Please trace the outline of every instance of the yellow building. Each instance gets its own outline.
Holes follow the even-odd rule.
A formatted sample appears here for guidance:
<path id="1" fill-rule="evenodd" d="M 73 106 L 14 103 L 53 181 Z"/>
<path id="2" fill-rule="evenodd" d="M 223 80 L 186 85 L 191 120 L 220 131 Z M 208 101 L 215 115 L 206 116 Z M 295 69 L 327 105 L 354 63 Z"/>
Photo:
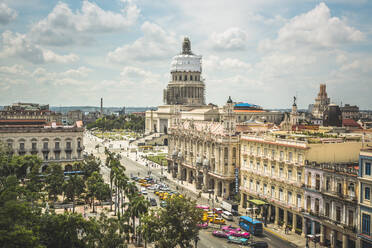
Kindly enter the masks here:
<path id="1" fill-rule="evenodd" d="M 358 161 L 358 155 L 363 143 L 355 141 L 349 141 L 344 138 L 320 138 L 313 136 L 289 134 L 283 133 L 278 133 L 259 135 L 242 135 L 240 140 L 241 148 L 240 184 L 241 202 L 241 210 L 248 213 L 252 210 L 251 214 L 257 214 L 265 217 L 265 221 L 270 221 L 283 227 L 290 227 L 293 232 L 308 234 L 307 226 L 305 225 L 304 212 L 305 200 L 304 196 L 305 186 L 305 165 L 312 163 L 331 163 L 354 162 Z M 262 200 L 266 203 L 259 206 L 255 205 L 256 199 Z M 259 209 L 258 213 L 254 212 L 255 207 Z"/>

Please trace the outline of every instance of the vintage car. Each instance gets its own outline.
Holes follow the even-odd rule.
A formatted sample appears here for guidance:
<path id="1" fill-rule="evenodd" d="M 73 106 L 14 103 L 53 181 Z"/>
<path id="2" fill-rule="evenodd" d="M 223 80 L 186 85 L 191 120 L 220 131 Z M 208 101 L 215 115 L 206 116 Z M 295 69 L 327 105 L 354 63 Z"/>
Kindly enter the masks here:
<path id="1" fill-rule="evenodd" d="M 238 227 L 236 228 L 231 225 L 226 226 L 222 227 L 222 230 L 225 231 L 240 231 L 242 230 Z"/>
<path id="2" fill-rule="evenodd" d="M 221 218 L 212 218 L 211 220 L 210 218 L 210 223 L 212 223 L 216 224 L 225 225 L 225 220 Z"/>
<path id="3" fill-rule="evenodd" d="M 227 233 L 232 236 L 236 237 L 240 237 L 249 239 L 250 235 L 250 233 L 249 232 L 239 231 L 228 231 Z"/>
<path id="4" fill-rule="evenodd" d="M 209 228 L 208 227 L 208 222 L 202 222 L 204 223 L 197 224 L 197 226 L 203 229 Z"/>
<path id="5" fill-rule="evenodd" d="M 228 238 L 229 236 L 227 233 L 219 230 L 215 231 L 214 232 L 213 230 L 212 235 L 220 238 Z"/>
<path id="6" fill-rule="evenodd" d="M 229 235 L 228 240 L 229 243 L 233 243 L 243 245 L 247 245 L 249 244 L 249 240 L 245 238 L 236 237 L 232 236 L 230 236 Z"/>

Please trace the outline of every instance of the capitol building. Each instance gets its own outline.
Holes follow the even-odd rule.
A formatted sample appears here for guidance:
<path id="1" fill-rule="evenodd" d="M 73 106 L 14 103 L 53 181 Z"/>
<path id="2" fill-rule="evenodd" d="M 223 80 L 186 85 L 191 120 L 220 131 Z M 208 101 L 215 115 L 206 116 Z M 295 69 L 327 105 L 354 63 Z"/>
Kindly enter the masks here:
<path id="1" fill-rule="evenodd" d="M 194 54 L 191 49 L 191 41 L 186 37 L 183 42 L 181 53 L 173 57 L 171 64 L 171 80 L 164 91 L 163 96 L 164 105 L 158 107 L 157 111 L 151 110 L 146 112 L 145 130 L 147 134 L 154 133 L 167 133 L 169 128 L 177 122 L 175 119 L 182 121 L 188 120 L 205 121 L 222 122 L 226 113 L 226 106 L 220 107 L 213 104 L 206 104 L 205 89 L 205 82 L 202 76 L 202 56 Z M 257 105 L 245 103 L 235 103 L 232 112 L 236 122 L 257 121 L 266 122 L 266 121 L 278 124 L 282 121 L 283 115 L 281 112 L 264 110 Z M 230 97 L 229 102 L 233 103 Z"/>

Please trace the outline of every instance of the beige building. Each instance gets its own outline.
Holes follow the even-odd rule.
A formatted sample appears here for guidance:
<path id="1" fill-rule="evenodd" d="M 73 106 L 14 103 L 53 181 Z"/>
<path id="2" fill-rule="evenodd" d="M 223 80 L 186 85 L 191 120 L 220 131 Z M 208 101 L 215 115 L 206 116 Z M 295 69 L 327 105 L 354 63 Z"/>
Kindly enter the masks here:
<path id="1" fill-rule="evenodd" d="M 193 121 L 186 120 L 173 126 L 169 131 L 169 142 L 168 169 L 174 178 L 191 183 L 198 189 L 208 192 L 214 192 L 216 196 L 226 199 L 233 194 L 235 190 L 236 171 L 239 165 L 239 138 L 235 135 L 231 135 L 221 122 Z"/>
<path id="2" fill-rule="evenodd" d="M 72 164 L 83 159 L 83 128 L 74 126 L 47 126 L 44 120 L 0 120 L 0 141 L 12 149 L 15 154 L 20 155 L 36 155 L 43 159 L 43 165 L 41 169 L 43 172 L 47 167 L 49 162 L 54 162 L 61 163 L 66 171 L 72 170 Z"/>
<path id="3" fill-rule="evenodd" d="M 258 207 L 261 215 L 266 216 L 267 220 L 273 222 L 281 227 L 289 226 L 293 232 L 301 233 L 304 235 L 309 234 L 307 223 L 304 214 L 306 205 L 304 196 L 305 178 L 305 166 L 310 163 L 338 163 L 354 161 L 358 161 L 358 152 L 362 145 L 361 142 L 348 141 L 343 138 L 320 138 L 301 135 L 293 135 L 282 132 L 275 132 L 271 134 L 257 135 L 242 135 L 240 143 L 241 147 L 240 185 L 241 199 L 241 207 L 243 211 Z M 256 201 L 260 205 L 254 207 Z"/>

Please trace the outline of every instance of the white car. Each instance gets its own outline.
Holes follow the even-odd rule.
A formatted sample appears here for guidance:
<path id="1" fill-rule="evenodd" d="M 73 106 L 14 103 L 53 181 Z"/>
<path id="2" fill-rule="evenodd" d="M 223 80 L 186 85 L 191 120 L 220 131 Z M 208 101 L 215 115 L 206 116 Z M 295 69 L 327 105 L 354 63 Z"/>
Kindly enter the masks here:
<path id="1" fill-rule="evenodd" d="M 149 194 L 148 193 L 146 189 L 141 189 L 141 194 L 145 195 Z"/>

